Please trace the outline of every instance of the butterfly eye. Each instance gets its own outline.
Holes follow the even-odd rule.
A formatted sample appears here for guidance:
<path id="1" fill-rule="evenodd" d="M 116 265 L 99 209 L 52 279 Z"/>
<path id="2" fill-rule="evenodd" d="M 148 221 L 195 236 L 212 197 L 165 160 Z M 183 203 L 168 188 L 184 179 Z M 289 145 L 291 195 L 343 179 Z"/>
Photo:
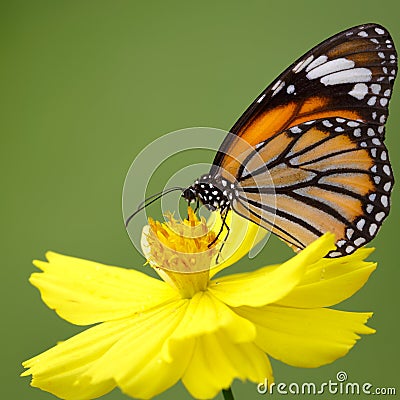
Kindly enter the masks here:
<path id="1" fill-rule="evenodd" d="M 185 199 L 190 203 L 195 201 L 197 198 L 197 194 L 195 190 L 193 188 L 189 187 L 190 188 L 185 189 L 182 194 L 181 196 Z"/>

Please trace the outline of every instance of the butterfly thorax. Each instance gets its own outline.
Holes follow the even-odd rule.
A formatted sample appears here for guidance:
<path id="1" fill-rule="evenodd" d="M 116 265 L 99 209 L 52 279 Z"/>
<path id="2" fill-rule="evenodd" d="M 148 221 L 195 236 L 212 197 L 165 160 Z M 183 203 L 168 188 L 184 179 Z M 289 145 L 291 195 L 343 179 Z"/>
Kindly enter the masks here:
<path id="1" fill-rule="evenodd" d="M 185 199 L 190 203 L 199 202 L 203 204 L 208 210 L 213 211 L 218 210 L 222 212 L 227 209 L 231 208 L 231 201 L 236 197 L 238 192 L 235 185 L 220 177 L 214 177 L 211 175 L 204 175 L 194 182 L 193 184 L 183 191 L 182 196 Z"/>

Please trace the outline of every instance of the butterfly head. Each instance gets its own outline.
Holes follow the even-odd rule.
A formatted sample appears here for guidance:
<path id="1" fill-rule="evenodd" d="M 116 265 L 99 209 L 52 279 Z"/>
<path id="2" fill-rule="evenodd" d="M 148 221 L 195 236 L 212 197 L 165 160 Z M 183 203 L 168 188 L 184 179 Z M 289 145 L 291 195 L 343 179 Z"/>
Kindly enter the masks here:
<path id="1" fill-rule="evenodd" d="M 220 210 L 221 212 L 230 207 L 230 200 L 229 193 L 218 185 L 211 177 L 207 175 L 202 177 L 194 182 L 194 184 L 189 187 L 182 192 L 182 196 L 189 204 L 196 202 L 203 204 L 209 211 L 213 211 Z"/>
<path id="2" fill-rule="evenodd" d="M 182 192 L 182 196 L 189 204 L 194 202 L 197 200 L 198 196 L 198 195 L 194 186 L 190 186 Z"/>

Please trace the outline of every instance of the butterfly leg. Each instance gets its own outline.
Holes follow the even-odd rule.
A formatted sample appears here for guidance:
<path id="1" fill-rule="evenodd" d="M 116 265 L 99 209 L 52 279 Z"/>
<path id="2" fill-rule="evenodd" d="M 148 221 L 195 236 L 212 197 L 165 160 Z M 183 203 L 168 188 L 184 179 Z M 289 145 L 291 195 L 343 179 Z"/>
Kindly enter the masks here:
<path id="1" fill-rule="evenodd" d="M 221 210 L 222 222 L 221 227 L 217 235 L 213 241 L 208 245 L 209 248 L 216 242 L 222 233 L 224 229 L 225 227 L 227 231 L 227 232 L 218 253 L 216 260 L 217 264 L 219 262 L 219 258 L 226 241 L 230 233 L 230 229 L 227 223 L 226 224 L 226 219 L 230 208 L 228 206 L 227 208 L 222 211 Z"/>
<path id="2" fill-rule="evenodd" d="M 194 212 L 195 213 L 199 210 L 199 206 L 200 202 L 199 203 L 199 198 L 197 198 L 196 201 L 196 206 Z"/>
<path id="3" fill-rule="evenodd" d="M 223 242 L 225 243 L 230 233 L 230 228 L 226 222 L 226 219 L 230 208 L 229 207 L 225 209 L 223 218 L 222 225 L 220 233 L 222 233 L 223 228 L 225 227 L 227 229 L 227 233 L 226 234 Z"/>
<path id="4" fill-rule="evenodd" d="M 227 232 L 224 239 L 222 244 L 219 250 L 219 252 L 216 259 L 217 264 L 219 262 L 219 258 L 222 252 L 222 250 L 229 236 L 230 232 L 230 228 L 226 222 L 226 219 L 229 209 L 227 209 L 224 216 L 223 221 L 222 229 L 225 226 L 227 230 Z"/>

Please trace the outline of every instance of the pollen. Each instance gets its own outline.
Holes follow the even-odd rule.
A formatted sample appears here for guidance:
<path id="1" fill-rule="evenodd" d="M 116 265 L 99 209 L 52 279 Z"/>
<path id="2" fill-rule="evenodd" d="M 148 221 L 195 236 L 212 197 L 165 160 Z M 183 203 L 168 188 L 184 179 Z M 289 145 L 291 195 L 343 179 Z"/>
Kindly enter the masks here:
<path id="1" fill-rule="evenodd" d="M 215 258 L 218 253 L 219 244 L 219 240 L 216 240 L 216 234 L 208 228 L 206 221 L 204 217 L 198 218 L 190 206 L 188 208 L 188 218 L 182 221 L 175 219 L 172 213 L 166 214 L 167 222 L 158 222 L 149 217 L 149 229 L 147 235 L 147 241 L 149 250 L 148 261 L 162 278 L 177 289 L 186 297 L 190 297 L 199 290 L 205 290 L 209 281 L 209 271 L 214 262 Z"/>
<path id="2" fill-rule="evenodd" d="M 178 253 L 193 254 L 208 252 L 216 248 L 214 243 L 213 247 L 209 245 L 214 242 L 216 237 L 215 232 L 209 230 L 206 221 L 204 217 L 198 218 L 191 207 L 188 207 L 188 218 L 182 221 L 175 219 L 172 213 L 166 213 L 167 222 L 162 223 L 149 218 L 149 224 L 151 233 L 149 239 L 155 239 L 159 241 L 162 246 Z"/>

